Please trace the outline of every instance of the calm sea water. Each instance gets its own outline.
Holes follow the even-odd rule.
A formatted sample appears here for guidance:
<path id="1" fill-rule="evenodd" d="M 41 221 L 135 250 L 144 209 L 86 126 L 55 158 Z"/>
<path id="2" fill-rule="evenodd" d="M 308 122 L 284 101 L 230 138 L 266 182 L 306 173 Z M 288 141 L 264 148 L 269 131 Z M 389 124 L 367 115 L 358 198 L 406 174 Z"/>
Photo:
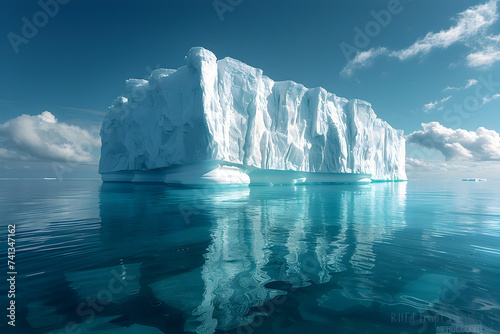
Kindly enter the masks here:
<path id="1" fill-rule="evenodd" d="M 157 185 L 103 184 L 97 180 L 4 180 L 0 181 L 2 263 L 3 272 L 7 272 L 7 224 L 16 225 L 16 328 L 7 325 L 8 287 L 5 280 L 0 283 L 3 314 L 0 332 L 5 333 L 178 333 L 185 331 L 207 333 L 500 333 L 500 181 L 472 182 L 450 181 L 412 181 L 400 183 L 377 183 L 363 186 L 345 185 L 286 187 L 260 187 L 225 189 L 183 189 Z"/>

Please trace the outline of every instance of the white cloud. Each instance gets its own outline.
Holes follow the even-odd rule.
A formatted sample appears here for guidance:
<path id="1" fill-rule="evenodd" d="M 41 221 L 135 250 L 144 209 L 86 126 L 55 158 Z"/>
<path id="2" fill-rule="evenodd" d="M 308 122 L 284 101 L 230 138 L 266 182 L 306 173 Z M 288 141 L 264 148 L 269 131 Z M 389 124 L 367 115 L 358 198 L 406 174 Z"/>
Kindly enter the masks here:
<path id="1" fill-rule="evenodd" d="M 500 60 L 500 50 L 497 50 L 490 48 L 484 50 L 467 55 L 467 62 L 470 67 L 486 67 L 490 66 L 496 62 Z"/>
<path id="2" fill-rule="evenodd" d="M 421 160 L 415 158 L 411 158 L 407 157 L 406 160 L 406 167 L 409 168 L 426 168 L 430 166 L 429 163 L 427 163 Z"/>
<path id="3" fill-rule="evenodd" d="M 464 87 L 451 87 L 449 86 L 443 89 L 443 91 L 456 90 L 464 90 L 469 88 L 473 86 L 478 84 L 479 82 L 478 80 L 474 79 L 469 79 L 467 83 Z"/>
<path id="4" fill-rule="evenodd" d="M 484 67 L 492 64 L 500 59 L 500 52 L 496 45 L 498 41 L 498 36 L 487 36 L 484 32 L 496 22 L 498 18 L 497 9 L 497 0 L 490 0 L 488 2 L 471 7 L 460 13 L 457 16 L 455 25 L 436 33 L 432 32 L 427 33 L 423 38 L 419 39 L 408 47 L 400 50 L 390 51 L 385 48 L 381 47 L 359 52 L 357 54 L 353 60 L 349 61 L 340 74 L 349 76 L 353 75 L 354 70 L 369 67 L 372 63 L 373 58 L 383 54 L 389 57 L 395 57 L 402 61 L 412 58 L 418 55 L 425 55 L 437 48 L 445 49 L 455 44 L 460 43 L 464 44 L 469 47 L 473 48 L 473 45 L 479 45 L 467 58 L 468 65 L 474 67 Z M 378 52 L 371 51 L 378 50 Z"/>
<path id="5" fill-rule="evenodd" d="M 454 162 L 434 160 L 425 160 L 425 161 L 413 158 L 406 158 L 406 167 L 409 171 L 432 172 L 444 172 L 456 170 L 464 170 L 479 166 L 479 162 L 464 161 L 458 162 Z"/>
<path id="6" fill-rule="evenodd" d="M 446 30 L 442 30 L 437 33 L 430 32 L 422 39 L 418 40 L 408 48 L 392 52 L 391 55 L 401 60 L 405 60 L 420 54 L 426 54 L 435 48 L 447 48 L 454 44 L 471 38 L 477 35 L 485 29 L 491 26 L 498 18 L 496 11 L 497 7 L 497 0 L 493 0 L 483 4 L 477 5 L 469 8 L 463 12 L 458 14 L 457 24 Z"/>
<path id="7" fill-rule="evenodd" d="M 445 156 L 446 160 L 468 160 L 489 161 L 500 160 L 500 136 L 497 132 L 480 127 L 475 132 L 459 129 L 455 130 L 442 126 L 439 122 L 422 123 L 423 131 L 416 131 L 407 136 L 407 142 L 417 144 L 429 148 L 438 150 Z"/>
<path id="8" fill-rule="evenodd" d="M 467 84 L 466 85 L 463 89 L 467 89 L 473 86 L 478 84 L 479 82 L 478 80 L 474 79 L 469 79 Z"/>
<path id="9" fill-rule="evenodd" d="M 425 160 L 421 160 L 410 158 L 406 158 L 406 170 L 409 179 L 437 179 L 441 180 L 446 179 L 458 179 L 471 178 L 498 179 L 498 170 L 500 170 L 500 161 L 459 161 Z"/>
<path id="10" fill-rule="evenodd" d="M 16 118 L 10 120 L 0 125 L 0 159 L 7 160 L 18 160 L 78 162 L 83 163 L 93 162 L 95 159 L 90 152 L 94 148 L 100 146 L 100 138 L 98 134 L 94 134 L 80 127 L 58 122 L 54 115 L 47 111 L 45 111 L 39 115 L 32 116 L 28 115 L 22 115 Z"/>
<path id="11" fill-rule="evenodd" d="M 352 76 L 355 70 L 368 67 L 372 64 L 374 58 L 378 56 L 386 54 L 389 51 L 385 48 L 373 48 L 365 51 L 358 52 L 354 58 L 348 62 L 341 72 L 341 75 L 345 76 L 350 77 Z"/>
<path id="12" fill-rule="evenodd" d="M 437 106 L 439 110 L 442 109 L 441 104 L 449 100 L 452 96 L 448 96 L 442 99 L 431 102 L 430 102 L 424 105 L 423 110 L 423 111 L 427 113 L 428 112 L 431 110 L 436 109 Z"/>
<path id="13" fill-rule="evenodd" d="M 499 98 L 500 98 L 500 94 L 498 93 L 496 94 L 495 94 L 489 97 L 484 97 L 481 105 L 484 105 Z"/>
<path id="14" fill-rule="evenodd" d="M 100 116 L 102 116 L 106 115 L 106 112 L 91 109 L 83 108 L 68 107 L 62 106 L 56 106 L 59 108 L 67 110 L 75 111 L 84 112 Z"/>

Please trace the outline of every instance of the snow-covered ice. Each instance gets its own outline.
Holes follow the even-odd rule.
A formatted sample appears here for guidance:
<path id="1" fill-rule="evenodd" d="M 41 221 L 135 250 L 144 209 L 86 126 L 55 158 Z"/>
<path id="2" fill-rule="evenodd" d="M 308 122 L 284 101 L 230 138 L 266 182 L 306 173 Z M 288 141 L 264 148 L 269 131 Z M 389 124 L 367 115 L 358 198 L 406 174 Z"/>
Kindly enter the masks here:
<path id="1" fill-rule="evenodd" d="M 373 180 L 405 180 L 405 142 L 402 131 L 394 129 L 377 117 L 368 102 L 341 98 L 321 88 L 310 89 L 291 81 L 275 82 L 263 74 L 261 69 L 252 67 L 232 58 L 217 60 L 213 53 L 201 47 L 191 48 L 186 58 L 187 65 L 176 70 L 158 69 L 152 72 L 148 80 L 127 79 L 125 96 L 115 99 L 103 121 L 101 132 L 102 144 L 99 170 L 104 181 L 158 182 L 188 184 L 304 183 L 311 182 L 353 182 Z"/>

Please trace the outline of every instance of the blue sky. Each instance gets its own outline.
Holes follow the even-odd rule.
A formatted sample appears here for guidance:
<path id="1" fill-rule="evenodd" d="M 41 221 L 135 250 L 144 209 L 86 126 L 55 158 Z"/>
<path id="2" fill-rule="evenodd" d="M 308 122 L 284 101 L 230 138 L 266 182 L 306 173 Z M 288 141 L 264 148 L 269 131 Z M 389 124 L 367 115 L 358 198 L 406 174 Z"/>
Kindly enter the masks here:
<path id="1" fill-rule="evenodd" d="M 497 135 L 500 131 L 500 87 L 500 6 L 494 1 L 445 0 L 435 1 L 388 0 L 302 1 L 239 0 L 119 1 L 91 0 L 11 1 L 1 0 L 0 5 L 1 18 L 0 65 L 0 123 L 4 126 L 0 133 L 0 176 L 54 174 L 52 156 L 3 152 L 13 143 L 14 129 L 31 120 L 17 118 L 24 114 L 36 116 L 47 110 L 57 118 L 56 125 L 73 125 L 88 132 L 90 144 L 112 99 L 124 93 L 124 81 L 128 78 L 145 78 L 155 67 L 176 68 L 184 65 L 184 56 L 191 46 L 202 46 L 212 51 L 219 59 L 229 56 L 260 68 L 274 80 L 292 80 L 310 87 L 320 86 L 340 96 L 368 100 L 380 118 L 409 135 L 417 131 L 408 144 L 409 170 L 418 176 L 438 173 L 436 166 L 444 173 L 460 170 L 482 171 L 489 176 L 497 173 L 498 148 Z M 95 175 L 95 158 L 81 155 L 70 167 L 65 166 L 68 175 Z M 23 30 L 26 21 L 41 23 L 36 32 Z M 421 145 L 428 137 L 438 143 L 433 150 Z M 89 149 L 91 156 L 98 156 L 98 146 Z M 421 123 L 437 122 L 424 129 Z M 43 9 L 42 3 L 50 15 L 39 14 Z M 75 152 L 85 151 L 86 147 L 75 147 Z M 477 132 L 478 126 L 490 130 Z M 57 127 L 63 133 L 69 129 Z"/>

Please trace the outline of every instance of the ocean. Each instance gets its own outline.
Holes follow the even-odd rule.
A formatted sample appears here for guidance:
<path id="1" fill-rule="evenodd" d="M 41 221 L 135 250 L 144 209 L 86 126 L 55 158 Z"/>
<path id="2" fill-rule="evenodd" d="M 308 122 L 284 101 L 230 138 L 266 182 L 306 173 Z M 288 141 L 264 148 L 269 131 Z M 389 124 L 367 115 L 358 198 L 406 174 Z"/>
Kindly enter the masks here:
<path id="1" fill-rule="evenodd" d="M 0 283 L 3 318 L 0 329 L 1 333 L 274 333 L 395 333 L 500 333 L 500 181 L 464 182 L 457 180 L 416 180 L 358 185 L 260 186 L 240 188 L 183 188 L 149 184 L 103 183 L 97 179 L 0 179 L 2 263 L 5 279 Z"/>

